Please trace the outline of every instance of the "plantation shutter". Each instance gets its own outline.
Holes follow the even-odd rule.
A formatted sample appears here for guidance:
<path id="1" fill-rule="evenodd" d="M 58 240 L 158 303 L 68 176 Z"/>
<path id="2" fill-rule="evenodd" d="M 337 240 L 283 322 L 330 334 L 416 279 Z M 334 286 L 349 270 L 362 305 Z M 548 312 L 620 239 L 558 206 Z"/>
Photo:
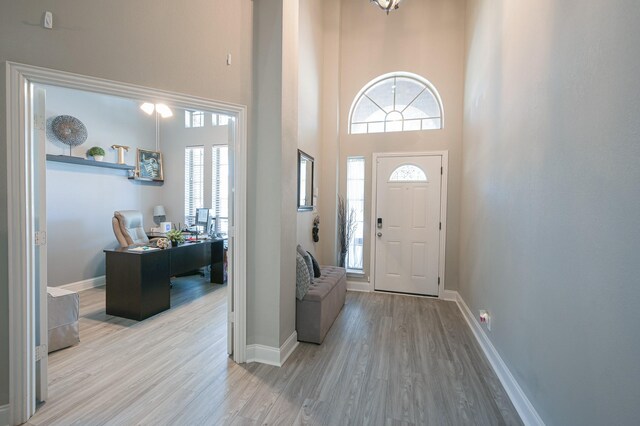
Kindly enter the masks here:
<path id="1" fill-rule="evenodd" d="M 196 209 L 203 207 L 204 201 L 204 146 L 197 146 L 195 147 L 185 147 L 185 202 L 184 206 L 185 224 L 190 227 L 195 224 Z"/>
<path id="2" fill-rule="evenodd" d="M 228 147 L 223 145 L 213 146 L 212 155 L 212 213 L 220 222 L 217 226 L 219 231 L 226 234 L 228 229 L 228 187 L 229 183 L 228 178 Z"/>

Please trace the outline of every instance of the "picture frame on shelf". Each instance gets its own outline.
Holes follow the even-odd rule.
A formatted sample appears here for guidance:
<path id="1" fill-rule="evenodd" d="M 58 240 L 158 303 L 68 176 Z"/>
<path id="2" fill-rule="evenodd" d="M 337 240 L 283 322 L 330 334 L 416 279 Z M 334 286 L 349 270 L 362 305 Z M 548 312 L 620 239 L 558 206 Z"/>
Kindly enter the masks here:
<path id="1" fill-rule="evenodd" d="M 135 179 L 162 182 L 164 181 L 163 170 L 163 164 L 162 153 L 158 151 L 147 150 L 138 148 L 136 154 L 136 160 Z"/>

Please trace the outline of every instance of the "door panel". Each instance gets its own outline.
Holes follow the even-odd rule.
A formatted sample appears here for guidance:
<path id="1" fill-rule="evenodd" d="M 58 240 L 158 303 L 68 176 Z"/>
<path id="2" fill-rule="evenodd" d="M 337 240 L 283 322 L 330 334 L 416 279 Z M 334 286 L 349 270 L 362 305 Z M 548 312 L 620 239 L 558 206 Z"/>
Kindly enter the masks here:
<path id="1" fill-rule="evenodd" d="M 437 296 L 440 288 L 438 283 L 440 250 L 440 215 L 441 175 L 442 157 L 439 155 L 406 157 L 381 157 L 377 158 L 376 185 L 376 218 L 382 218 L 382 228 L 376 228 L 374 288 L 378 290 Z M 424 173 L 402 173 L 404 165 L 406 169 L 417 167 Z M 397 175 L 419 180 L 396 180 Z M 394 174 L 394 181 L 390 180 Z"/>

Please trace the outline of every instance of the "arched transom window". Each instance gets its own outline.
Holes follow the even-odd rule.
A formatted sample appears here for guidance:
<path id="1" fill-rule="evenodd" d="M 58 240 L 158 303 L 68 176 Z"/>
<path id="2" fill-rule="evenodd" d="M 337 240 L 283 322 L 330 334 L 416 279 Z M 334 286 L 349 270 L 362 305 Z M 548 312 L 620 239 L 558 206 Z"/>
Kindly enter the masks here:
<path id="1" fill-rule="evenodd" d="M 436 89 L 425 79 L 417 75 L 408 73 L 391 73 L 377 78 L 364 87 L 356 97 L 352 105 L 349 118 L 349 133 L 354 134 L 409 131 L 439 129 L 443 128 L 443 111 L 441 99 Z"/>
<path id="2" fill-rule="evenodd" d="M 400 166 L 393 171 L 388 181 L 395 182 L 426 182 L 427 178 L 425 173 L 422 169 L 417 166 L 410 164 L 407 164 Z"/>

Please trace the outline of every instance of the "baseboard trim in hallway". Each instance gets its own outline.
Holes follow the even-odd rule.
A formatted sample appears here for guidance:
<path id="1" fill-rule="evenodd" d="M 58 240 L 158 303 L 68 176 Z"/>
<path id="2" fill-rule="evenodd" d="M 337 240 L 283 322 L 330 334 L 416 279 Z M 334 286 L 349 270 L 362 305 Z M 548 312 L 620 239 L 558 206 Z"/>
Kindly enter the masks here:
<path id="1" fill-rule="evenodd" d="M 500 355 L 464 300 L 457 291 L 448 291 L 447 300 L 455 293 L 455 300 L 459 308 L 472 331 L 476 339 L 512 402 L 525 425 L 530 426 L 544 426 L 544 423 Z"/>
<path id="2" fill-rule="evenodd" d="M 9 424 L 9 405 L 4 405 L 0 406 L 0 426 L 8 426 Z"/>
<path id="3" fill-rule="evenodd" d="M 249 345 L 247 347 L 247 362 L 256 362 L 281 367 L 293 352 L 298 345 L 297 337 L 297 333 L 295 330 L 280 348 L 266 346 L 257 344 Z"/>

